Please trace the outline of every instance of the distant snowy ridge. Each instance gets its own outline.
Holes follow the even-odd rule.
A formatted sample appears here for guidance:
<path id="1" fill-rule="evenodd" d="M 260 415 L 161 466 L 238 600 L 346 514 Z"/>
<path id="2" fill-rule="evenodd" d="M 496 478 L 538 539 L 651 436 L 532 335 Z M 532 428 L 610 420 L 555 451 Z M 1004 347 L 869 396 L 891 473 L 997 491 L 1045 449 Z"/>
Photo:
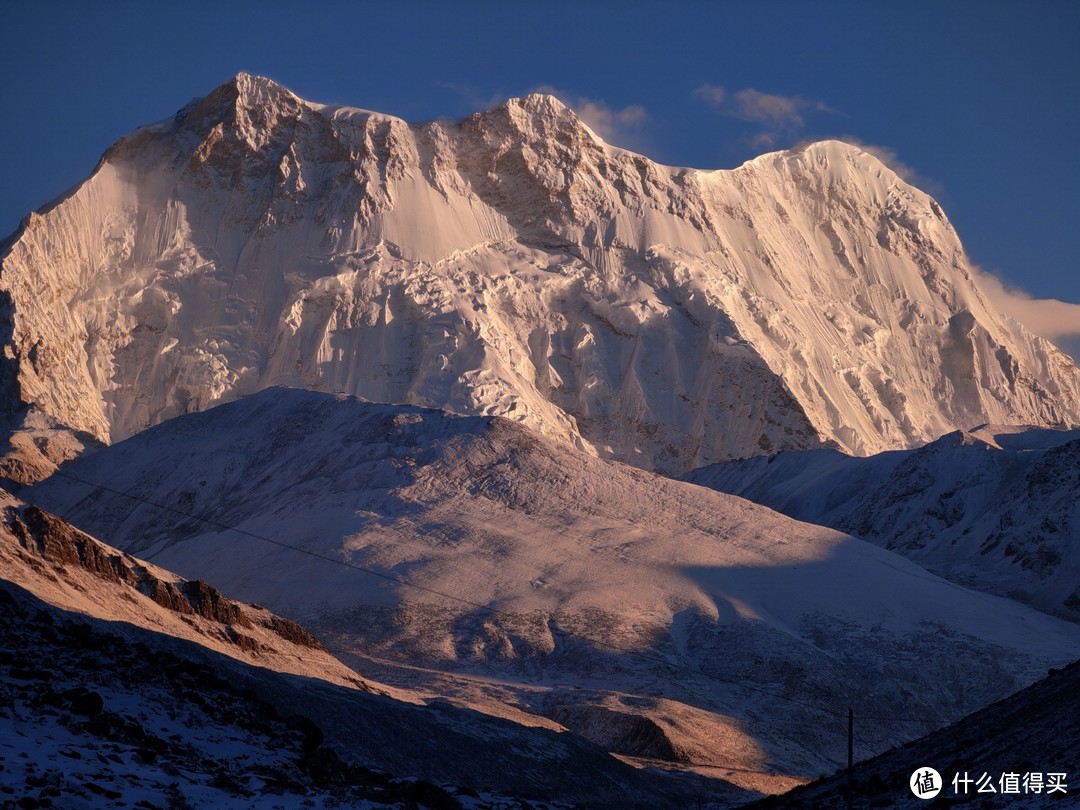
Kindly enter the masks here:
<path id="1" fill-rule="evenodd" d="M 992 309 L 973 281 L 960 242 L 938 205 L 863 150 L 833 140 L 760 157 L 728 172 L 670 168 L 603 143 L 566 107 L 550 96 L 530 95 L 460 121 L 412 125 L 374 112 L 308 103 L 267 79 L 242 74 L 168 120 L 139 130 L 111 147 L 89 180 L 46 212 L 31 215 L 0 259 L 0 304 L 7 316 L 0 381 L 8 390 L 16 427 L 73 429 L 108 443 L 167 419 L 276 384 L 511 418 L 560 441 L 645 468 L 678 474 L 714 461 L 790 449 L 834 446 L 859 455 L 922 444 L 959 427 L 981 422 L 1080 425 L 1080 372 L 1065 355 Z M 33 479 L 50 465 L 46 443 L 26 440 L 18 449 L 23 477 Z"/>
<path id="2" fill-rule="evenodd" d="M 891 452 L 867 458 L 853 458 L 834 451 L 786 452 L 770 458 L 757 458 L 708 466 L 687 477 L 698 484 L 745 497 L 795 518 L 848 532 L 902 554 L 938 573 L 966 585 L 1019 600 L 1080 622 L 1080 431 L 1056 431 L 987 425 L 970 431 L 958 431 L 916 450 Z"/>

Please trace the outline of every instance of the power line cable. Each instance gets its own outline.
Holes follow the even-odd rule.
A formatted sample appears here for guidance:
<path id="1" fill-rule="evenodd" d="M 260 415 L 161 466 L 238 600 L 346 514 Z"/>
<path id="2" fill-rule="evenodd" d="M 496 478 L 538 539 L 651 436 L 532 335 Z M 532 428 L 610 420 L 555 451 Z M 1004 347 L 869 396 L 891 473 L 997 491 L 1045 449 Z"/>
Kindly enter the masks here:
<path id="1" fill-rule="evenodd" d="M 399 585 L 462 604 L 483 612 L 516 621 L 521 617 L 488 604 L 484 604 L 411 581 L 401 576 L 386 573 L 345 560 L 300 547 L 231 525 L 212 518 L 153 501 L 145 497 L 106 486 L 57 469 L 52 475 L 95 489 L 212 526 L 220 530 L 234 532 L 243 536 L 316 559 L 360 572 Z M 847 718 L 847 709 L 839 710 L 820 704 L 816 704 L 746 683 L 711 675 L 699 669 L 693 669 L 643 651 L 629 651 L 605 640 L 577 633 L 584 640 L 622 655 L 629 652 L 640 660 L 650 661 L 661 667 L 705 678 L 715 683 L 721 683 L 832 716 Z M 856 714 L 857 719 L 874 722 L 901 722 L 933 725 L 934 721 L 924 717 L 914 717 Z M 844 732 L 835 731 L 837 735 L 847 736 Z M 659 630 L 665 629 L 657 625 L 651 625 Z M 825 727 L 819 730 L 833 731 Z"/>

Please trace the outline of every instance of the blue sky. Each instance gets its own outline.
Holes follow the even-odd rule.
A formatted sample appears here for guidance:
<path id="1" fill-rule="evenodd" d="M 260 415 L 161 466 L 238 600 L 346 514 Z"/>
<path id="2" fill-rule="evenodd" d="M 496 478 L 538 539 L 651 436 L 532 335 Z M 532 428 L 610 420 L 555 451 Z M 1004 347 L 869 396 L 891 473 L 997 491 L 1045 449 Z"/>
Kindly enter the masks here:
<path id="1" fill-rule="evenodd" d="M 634 2 L 246 3 L 46 2 L 5 3 L 0 15 L 0 104 L 4 114 L 0 134 L 0 232 L 12 232 L 21 218 L 85 177 L 110 143 L 137 126 L 164 118 L 242 70 L 272 77 L 310 100 L 350 104 L 418 120 L 466 115 L 504 99 L 543 87 L 563 97 L 613 141 L 665 163 L 706 168 L 732 167 L 764 151 L 818 138 L 839 137 L 874 146 L 942 202 L 975 263 L 1034 296 L 1080 303 L 1080 242 L 1072 236 L 1080 215 L 1080 2 L 758 2 Z M 1080 333 L 1080 309 L 1040 310 L 1034 305 L 1031 320 L 1053 318 Z"/>

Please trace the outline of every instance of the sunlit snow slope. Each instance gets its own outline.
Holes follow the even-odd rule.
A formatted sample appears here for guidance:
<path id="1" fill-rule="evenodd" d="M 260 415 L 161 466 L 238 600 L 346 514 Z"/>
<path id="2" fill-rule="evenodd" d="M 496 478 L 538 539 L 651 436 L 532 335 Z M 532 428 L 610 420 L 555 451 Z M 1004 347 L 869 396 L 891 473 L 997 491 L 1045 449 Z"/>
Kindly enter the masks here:
<path id="1" fill-rule="evenodd" d="M 545 715 L 621 752 L 806 776 L 833 770 L 844 758 L 843 718 L 849 705 L 878 721 L 863 730 L 860 756 L 879 751 L 1002 696 L 1080 653 L 1080 627 L 997 597 L 958 588 L 886 550 L 825 528 L 799 523 L 748 501 L 590 456 L 499 418 L 461 416 L 290 389 L 273 389 L 204 412 L 180 417 L 64 466 L 58 474 L 29 490 L 28 497 L 152 561 L 283 613 L 313 629 L 347 664 L 377 658 L 399 666 L 374 673 L 379 681 L 409 685 L 431 670 L 489 680 L 484 688 L 523 710 Z"/>
<path id="2" fill-rule="evenodd" d="M 834 140 L 760 157 L 730 172 L 671 168 L 604 144 L 563 104 L 544 94 L 513 100 L 462 121 L 413 124 L 368 111 L 308 103 L 268 80 L 242 74 L 162 123 L 140 129 L 111 147 L 91 177 L 59 203 L 30 218 L 5 248 L 0 271 L 0 304 L 6 314 L 1 375 L 20 424 L 41 428 L 58 425 L 114 442 L 174 416 L 276 384 L 358 394 L 371 400 L 437 406 L 463 413 L 507 416 L 558 440 L 648 469 L 676 474 L 721 459 L 826 445 L 861 454 L 925 443 L 952 429 L 982 422 L 1073 425 L 1080 422 L 1080 371 L 1054 347 L 992 310 L 972 280 L 960 242 L 938 205 L 866 152 Z"/>

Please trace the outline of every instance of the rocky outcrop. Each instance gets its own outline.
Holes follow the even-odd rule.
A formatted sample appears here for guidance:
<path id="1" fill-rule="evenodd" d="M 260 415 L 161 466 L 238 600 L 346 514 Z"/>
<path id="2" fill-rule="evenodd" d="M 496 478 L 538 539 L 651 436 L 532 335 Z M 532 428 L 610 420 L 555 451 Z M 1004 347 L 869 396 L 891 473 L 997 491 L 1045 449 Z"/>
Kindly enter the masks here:
<path id="1" fill-rule="evenodd" d="M 91 538 L 55 516 L 35 506 L 28 506 L 22 512 L 9 506 L 5 511 L 5 521 L 24 548 L 54 563 L 77 565 L 109 581 L 136 584 L 138 579 L 120 554 L 108 554 Z"/>
<path id="2" fill-rule="evenodd" d="M 253 628 L 253 615 L 260 626 L 291 644 L 325 652 L 323 646 L 312 634 L 294 622 L 263 610 L 247 611 L 238 603 L 228 599 L 218 590 L 202 580 L 187 581 L 162 579 L 148 567 L 129 555 L 113 551 L 60 518 L 34 505 L 18 506 L 9 505 L 3 509 L 3 521 L 25 552 L 56 567 L 76 566 L 109 582 L 125 585 L 136 589 L 159 605 L 184 616 L 199 616 L 225 626 L 220 636 L 246 651 L 254 652 L 265 646 L 236 628 Z"/>
<path id="3" fill-rule="evenodd" d="M 224 598 L 221 593 L 200 579 L 183 583 L 181 590 L 185 594 L 195 613 L 204 617 L 224 624 L 250 627 L 251 623 L 236 604 Z"/>

